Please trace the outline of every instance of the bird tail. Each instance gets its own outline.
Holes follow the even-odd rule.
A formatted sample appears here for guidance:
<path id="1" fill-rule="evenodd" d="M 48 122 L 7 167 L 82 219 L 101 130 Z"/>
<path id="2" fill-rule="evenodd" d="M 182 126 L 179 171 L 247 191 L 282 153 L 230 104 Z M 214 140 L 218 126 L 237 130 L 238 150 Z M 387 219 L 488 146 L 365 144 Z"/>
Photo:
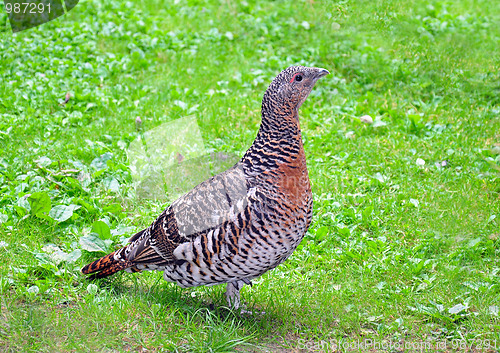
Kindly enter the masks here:
<path id="1" fill-rule="evenodd" d="M 93 274 L 91 278 L 103 278 L 111 275 L 119 271 L 133 266 L 130 261 L 116 260 L 115 257 L 115 251 L 85 266 L 81 270 L 83 274 Z"/>
<path id="2" fill-rule="evenodd" d="M 81 269 L 83 274 L 92 274 L 91 279 L 104 278 L 124 269 L 130 272 L 139 272 L 144 269 L 148 269 L 148 265 L 152 264 L 157 265 L 162 265 L 166 264 L 165 259 L 162 258 L 150 244 L 149 233 L 148 229 L 144 229 L 133 236 L 129 239 L 129 243 L 124 247 L 113 252 L 87 265 Z"/>

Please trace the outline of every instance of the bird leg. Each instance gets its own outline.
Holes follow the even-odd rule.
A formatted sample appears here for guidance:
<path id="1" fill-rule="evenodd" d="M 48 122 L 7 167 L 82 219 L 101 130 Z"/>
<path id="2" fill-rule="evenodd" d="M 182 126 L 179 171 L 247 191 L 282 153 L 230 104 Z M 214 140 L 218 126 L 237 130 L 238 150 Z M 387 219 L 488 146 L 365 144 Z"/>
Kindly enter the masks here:
<path id="1" fill-rule="evenodd" d="M 254 312 L 246 310 L 246 305 L 241 305 L 240 298 L 240 289 L 245 285 L 243 284 L 248 284 L 252 287 L 252 282 L 246 278 L 233 282 L 228 282 L 225 295 L 230 308 L 233 310 L 237 310 L 240 309 L 240 314 L 255 315 L 253 314 L 264 315 L 266 312 Z"/>
<path id="2" fill-rule="evenodd" d="M 244 285 L 244 281 L 239 280 L 239 281 L 227 283 L 226 293 L 225 293 L 228 304 L 231 309 L 236 310 L 239 308 L 240 304 L 240 290 L 243 286 Z"/>

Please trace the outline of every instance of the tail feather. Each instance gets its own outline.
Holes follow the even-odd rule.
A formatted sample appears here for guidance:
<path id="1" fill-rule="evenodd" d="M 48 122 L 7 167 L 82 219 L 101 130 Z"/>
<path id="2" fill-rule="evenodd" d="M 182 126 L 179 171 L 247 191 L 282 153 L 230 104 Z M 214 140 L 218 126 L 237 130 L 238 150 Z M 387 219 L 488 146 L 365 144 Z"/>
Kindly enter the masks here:
<path id="1" fill-rule="evenodd" d="M 91 278 L 104 278 L 122 270 L 128 269 L 128 272 L 138 272 L 144 269 L 147 269 L 148 265 L 153 264 L 159 266 L 167 264 L 167 261 L 150 245 L 149 234 L 145 229 L 134 235 L 126 246 L 107 255 L 85 266 L 81 270 L 83 274 L 92 274 Z"/>
<path id="2" fill-rule="evenodd" d="M 116 252 L 113 252 L 85 266 L 81 270 L 83 274 L 93 274 L 91 278 L 103 278 L 111 275 L 117 272 L 133 266 L 129 261 L 125 261 L 115 260 L 114 256 Z"/>

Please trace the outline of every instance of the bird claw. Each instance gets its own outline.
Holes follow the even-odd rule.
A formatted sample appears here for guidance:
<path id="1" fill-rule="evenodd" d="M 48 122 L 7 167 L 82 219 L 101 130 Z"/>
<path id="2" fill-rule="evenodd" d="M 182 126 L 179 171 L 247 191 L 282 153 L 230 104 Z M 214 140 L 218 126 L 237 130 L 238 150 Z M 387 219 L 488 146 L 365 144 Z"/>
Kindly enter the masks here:
<path id="1" fill-rule="evenodd" d="M 240 280 L 242 281 L 242 282 L 246 284 L 251 286 L 252 287 L 253 285 L 251 281 L 252 280 L 246 279 L 248 278 L 244 278 Z"/>

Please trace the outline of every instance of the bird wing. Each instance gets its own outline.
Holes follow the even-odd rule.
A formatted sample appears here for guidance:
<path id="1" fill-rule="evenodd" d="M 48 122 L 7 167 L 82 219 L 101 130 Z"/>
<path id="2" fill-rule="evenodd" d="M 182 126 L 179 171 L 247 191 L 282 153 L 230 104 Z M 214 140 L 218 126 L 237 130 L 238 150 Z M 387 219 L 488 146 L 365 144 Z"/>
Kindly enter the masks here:
<path id="1" fill-rule="evenodd" d="M 117 255 L 135 265 L 149 265 L 157 266 L 166 265 L 175 261 L 174 250 L 181 244 L 193 241 L 201 235 L 214 230 L 230 222 L 235 220 L 236 215 L 248 208 L 249 190 L 242 165 L 238 164 L 224 172 L 212 177 L 198 185 L 175 201 L 146 229 L 133 236 L 126 247 L 118 251 L 123 251 Z"/>

